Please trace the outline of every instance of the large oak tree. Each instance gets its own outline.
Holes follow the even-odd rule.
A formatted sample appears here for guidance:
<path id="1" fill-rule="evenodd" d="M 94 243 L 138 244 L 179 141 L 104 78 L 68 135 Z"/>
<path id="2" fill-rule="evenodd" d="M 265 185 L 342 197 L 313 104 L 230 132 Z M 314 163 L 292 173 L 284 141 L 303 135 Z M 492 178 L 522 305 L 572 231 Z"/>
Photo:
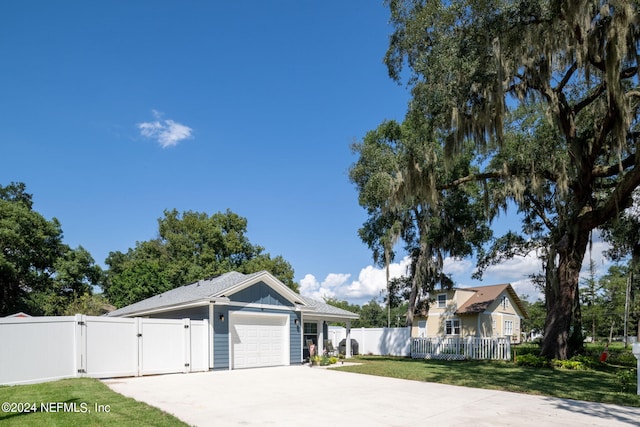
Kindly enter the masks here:
<path id="1" fill-rule="evenodd" d="M 413 186 L 415 191 L 430 196 L 434 205 L 442 190 L 473 181 L 484 182 L 493 214 L 513 202 L 524 216 L 523 236 L 509 235 L 499 241 L 500 247 L 494 254 L 507 255 L 526 248 L 530 237 L 536 237 L 532 247 L 543 248 L 546 275 L 545 292 L 547 313 L 542 351 L 545 357 L 565 359 L 582 346 L 578 293 L 579 273 L 592 231 L 617 215 L 632 202 L 632 192 L 640 183 L 640 155 L 637 151 L 638 134 L 638 41 L 640 37 L 639 1 L 572 0 L 388 0 L 393 31 L 385 60 L 391 77 L 399 81 L 407 78 L 413 94 L 407 117 L 422 117 L 429 125 L 422 127 L 424 138 L 440 142 L 450 160 L 465 153 L 464 148 L 470 139 L 476 147 L 478 172 L 458 177 L 443 185 L 434 176 L 438 168 L 420 168 L 421 185 Z M 402 178 L 416 171 L 415 164 L 397 171 L 396 193 L 411 196 L 402 190 Z M 530 116 L 511 116 L 516 107 L 523 107 Z"/>

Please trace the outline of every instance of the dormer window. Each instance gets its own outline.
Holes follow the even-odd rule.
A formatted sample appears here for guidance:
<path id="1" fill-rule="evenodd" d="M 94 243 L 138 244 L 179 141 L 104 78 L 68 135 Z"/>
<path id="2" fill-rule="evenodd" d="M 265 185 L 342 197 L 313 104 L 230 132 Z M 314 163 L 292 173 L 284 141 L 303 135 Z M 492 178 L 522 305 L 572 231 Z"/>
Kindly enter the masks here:
<path id="1" fill-rule="evenodd" d="M 447 296 L 446 294 L 438 294 L 437 298 L 438 308 L 446 308 Z"/>

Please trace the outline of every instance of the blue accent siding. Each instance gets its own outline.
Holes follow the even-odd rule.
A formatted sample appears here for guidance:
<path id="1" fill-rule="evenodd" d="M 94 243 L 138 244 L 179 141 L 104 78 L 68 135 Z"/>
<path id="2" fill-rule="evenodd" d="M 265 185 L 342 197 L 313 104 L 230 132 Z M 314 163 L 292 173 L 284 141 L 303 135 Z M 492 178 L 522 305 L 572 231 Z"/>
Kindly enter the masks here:
<path id="1" fill-rule="evenodd" d="M 213 320 L 213 342 L 214 360 L 213 369 L 228 369 L 230 365 L 229 357 L 230 353 L 229 344 L 229 306 L 218 306 L 214 305 Z M 224 321 L 220 320 L 221 313 L 224 317 Z"/>
<path id="2" fill-rule="evenodd" d="M 274 305 L 288 307 L 293 307 L 293 304 L 267 284 L 263 282 L 259 282 L 234 294 L 230 297 L 233 301 L 269 305 Z"/>
<path id="3" fill-rule="evenodd" d="M 301 314 L 293 312 L 290 315 L 290 364 L 302 364 L 302 321 Z M 295 322 L 296 318 L 298 320 L 298 324 L 296 326 Z"/>

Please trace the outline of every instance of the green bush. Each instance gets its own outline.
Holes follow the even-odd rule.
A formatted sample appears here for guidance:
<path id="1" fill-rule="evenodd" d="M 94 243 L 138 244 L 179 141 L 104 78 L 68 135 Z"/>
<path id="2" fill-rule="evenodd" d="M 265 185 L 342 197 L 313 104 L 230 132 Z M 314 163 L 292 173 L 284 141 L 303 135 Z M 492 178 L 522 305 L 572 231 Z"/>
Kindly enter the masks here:
<path id="1" fill-rule="evenodd" d="M 588 358 L 581 356 L 577 356 L 573 358 L 568 360 L 563 360 L 553 359 L 551 362 L 551 366 L 555 368 L 573 370 L 587 370 L 591 368 L 579 359 L 575 359 L 581 357 L 587 360 L 589 360 Z"/>
<path id="2" fill-rule="evenodd" d="M 637 363 L 637 360 L 633 354 L 630 350 L 622 350 L 624 351 L 610 353 L 609 357 L 606 361 L 612 364 L 633 367 L 635 367 Z"/>
<path id="3" fill-rule="evenodd" d="M 632 391 L 636 382 L 636 375 L 633 369 L 624 369 L 616 372 L 616 382 L 621 392 L 625 392 L 624 393 Z"/>
<path id="4" fill-rule="evenodd" d="M 329 363 L 332 364 L 333 364 L 337 363 L 338 359 L 337 357 L 330 357 L 329 359 Z"/>
<path id="5" fill-rule="evenodd" d="M 541 368 L 542 367 L 547 367 L 549 362 L 546 358 L 529 353 L 524 354 L 516 356 L 516 364 L 519 366 L 525 366 Z"/>

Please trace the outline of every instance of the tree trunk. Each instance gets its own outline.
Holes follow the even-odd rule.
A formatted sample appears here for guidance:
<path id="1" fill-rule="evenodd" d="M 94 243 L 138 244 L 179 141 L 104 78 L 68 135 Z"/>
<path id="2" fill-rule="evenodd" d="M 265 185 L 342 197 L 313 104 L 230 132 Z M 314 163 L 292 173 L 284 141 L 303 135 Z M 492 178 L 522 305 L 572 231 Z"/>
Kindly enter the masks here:
<path id="1" fill-rule="evenodd" d="M 424 242 L 421 242 L 417 257 L 414 261 L 412 279 L 412 284 L 409 297 L 406 321 L 406 326 L 411 327 L 413 324 L 414 315 L 417 307 L 419 291 L 422 285 L 427 279 L 427 267 L 431 253 L 431 249 L 430 245 Z"/>
<path id="2" fill-rule="evenodd" d="M 546 276 L 545 295 L 547 312 L 544 336 L 542 344 L 541 355 L 549 359 L 558 359 L 565 360 L 582 351 L 583 347 L 581 315 L 579 307 L 578 288 L 580 271 L 588 243 L 589 233 L 580 231 L 574 228 L 563 235 L 557 245 L 553 245 L 549 250 L 546 268 Z"/>

